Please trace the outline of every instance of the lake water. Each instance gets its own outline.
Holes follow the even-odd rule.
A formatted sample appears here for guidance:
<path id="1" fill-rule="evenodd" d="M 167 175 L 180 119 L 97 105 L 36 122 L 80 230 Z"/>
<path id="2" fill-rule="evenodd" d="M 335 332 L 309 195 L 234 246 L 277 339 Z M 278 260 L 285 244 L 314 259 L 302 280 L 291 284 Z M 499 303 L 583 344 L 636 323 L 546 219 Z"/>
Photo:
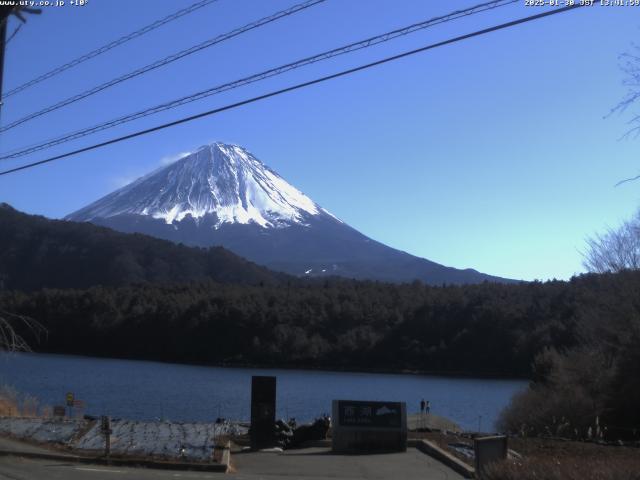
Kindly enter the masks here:
<path id="1" fill-rule="evenodd" d="M 466 429 L 478 429 L 479 420 L 484 431 L 492 429 L 500 410 L 507 405 L 513 394 L 525 388 L 528 382 L 520 380 L 475 379 L 417 375 L 358 373 L 274 369 L 225 368 L 60 355 L 22 354 L 0 354 L 0 382 L 37 397 L 44 405 L 62 405 L 67 391 L 74 392 L 75 398 L 86 401 L 86 414 L 145 420 L 161 418 L 178 421 L 211 421 L 219 416 L 236 420 L 248 420 L 250 416 L 250 388 L 252 375 L 273 375 L 277 377 L 277 414 L 279 418 L 295 417 L 299 421 L 307 421 L 323 413 L 330 413 L 332 399 L 406 401 L 409 414 L 418 411 L 421 398 L 431 401 L 431 412 L 450 418 Z"/>

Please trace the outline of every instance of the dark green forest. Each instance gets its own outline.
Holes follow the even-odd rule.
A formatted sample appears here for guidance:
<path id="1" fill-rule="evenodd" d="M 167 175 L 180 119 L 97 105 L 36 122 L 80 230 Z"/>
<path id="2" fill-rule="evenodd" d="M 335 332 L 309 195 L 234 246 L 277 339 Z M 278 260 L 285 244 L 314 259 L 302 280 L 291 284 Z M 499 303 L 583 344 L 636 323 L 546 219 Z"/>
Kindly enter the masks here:
<path id="1" fill-rule="evenodd" d="M 587 275 L 565 282 L 530 283 L 517 285 L 485 284 L 462 286 L 432 287 L 421 284 L 398 285 L 330 279 L 321 284 L 291 284 L 287 286 L 243 286 L 206 282 L 172 286 L 139 285 L 115 288 L 95 287 L 83 290 L 46 289 L 30 293 L 7 291 L 0 293 L 0 309 L 28 316 L 42 323 L 49 333 L 34 345 L 42 351 L 228 365 L 252 365 L 393 371 L 417 371 L 480 375 L 531 376 L 534 358 L 546 349 L 567 351 L 592 342 L 605 343 L 614 349 L 623 342 L 631 327 L 637 328 L 640 309 L 640 272 L 624 272 L 610 275 Z"/>
<path id="2" fill-rule="evenodd" d="M 0 289 L 35 290 L 43 288 L 85 288 L 96 285 L 114 286 L 147 282 L 152 283 L 185 282 L 210 279 L 221 282 L 244 283 L 276 283 L 284 281 L 287 277 L 250 262 L 220 247 L 205 248 L 193 248 L 138 234 L 125 234 L 91 224 L 52 220 L 44 217 L 24 214 L 5 204 L 0 204 Z"/>
<path id="3" fill-rule="evenodd" d="M 27 317 L 41 323 L 47 333 L 37 336 L 18 321 L 15 326 L 35 351 L 233 366 L 266 366 L 514 377 L 530 378 L 532 387 L 513 401 L 502 417 L 502 430 L 531 434 L 568 434 L 581 437 L 605 424 L 620 435 L 636 436 L 640 429 L 640 270 L 584 275 L 565 281 L 533 282 L 515 284 L 487 283 L 458 286 L 427 286 L 418 281 L 403 285 L 333 278 L 306 280 L 275 273 L 244 260 L 223 249 L 195 249 L 140 235 L 129 235 L 90 225 L 33 217 L 4 206 L 0 208 L 0 312 Z"/>
<path id="4" fill-rule="evenodd" d="M 399 372 L 407 371 L 480 376 L 514 376 L 531 378 L 531 386 L 503 414 L 501 429 L 527 435 L 553 435 L 586 438 L 595 432 L 615 438 L 639 436 L 640 423 L 640 271 L 625 271 L 614 274 L 588 274 L 565 281 L 512 285 L 486 283 L 477 285 L 434 287 L 418 283 L 398 285 L 330 279 L 321 284 L 257 285 L 230 285 L 211 281 L 179 285 L 136 285 L 121 287 L 94 287 L 82 290 L 44 289 L 36 292 L 0 291 L 0 309 L 32 318 L 42 323 L 48 333 L 36 339 L 28 329 L 19 331 L 37 351 L 234 366 L 268 366 Z M 604 434 L 599 429 L 605 424 L 608 429 Z"/>

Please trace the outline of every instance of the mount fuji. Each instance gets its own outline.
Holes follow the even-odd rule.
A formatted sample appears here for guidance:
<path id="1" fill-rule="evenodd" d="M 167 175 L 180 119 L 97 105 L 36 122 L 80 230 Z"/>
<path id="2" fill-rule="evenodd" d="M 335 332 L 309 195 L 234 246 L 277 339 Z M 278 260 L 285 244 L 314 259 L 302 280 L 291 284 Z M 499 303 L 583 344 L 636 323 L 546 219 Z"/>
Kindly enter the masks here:
<path id="1" fill-rule="evenodd" d="M 430 284 L 461 284 L 488 281 L 509 281 L 468 269 L 462 270 L 449 267 L 394 249 L 367 237 L 346 224 L 290 184 L 241 146 L 218 143 L 205 146 L 173 163 L 151 173 L 67 216 L 65 220 L 90 222 L 128 233 L 142 233 L 192 246 L 206 247 L 220 245 L 245 258 L 273 269 L 300 276 L 338 275 L 351 278 L 401 282 L 420 280 Z"/>

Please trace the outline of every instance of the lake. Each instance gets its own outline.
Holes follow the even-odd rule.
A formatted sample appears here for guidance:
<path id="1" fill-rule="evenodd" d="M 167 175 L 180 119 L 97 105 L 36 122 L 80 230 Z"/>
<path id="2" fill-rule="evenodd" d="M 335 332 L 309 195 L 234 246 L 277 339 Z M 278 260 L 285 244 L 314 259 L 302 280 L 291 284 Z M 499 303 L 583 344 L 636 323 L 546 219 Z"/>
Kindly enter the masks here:
<path id="1" fill-rule="evenodd" d="M 250 417 L 250 388 L 252 375 L 273 375 L 277 377 L 277 414 L 279 418 L 295 417 L 299 422 L 310 420 L 323 413 L 330 413 L 332 399 L 406 401 L 408 413 L 418 412 L 421 398 L 430 401 L 432 413 L 448 417 L 466 429 L 474 429 L 491 430 L 502 408 L 507 405 L 513 394 L 527 387 L 527 382 L 521 380 L 475 379 L 420 375 L 337 372 L 275 369 L 227 368 L 48 354 L 0 354 L 0 382 L 37 397 L 44 405 L 63 405 L 66 392 L 73 391 L 75 398 L 86 401 L 86 414 L 145 420 L 162 418 L 177 421 L 211 421 L 218 417 L 247 421 Z"/>

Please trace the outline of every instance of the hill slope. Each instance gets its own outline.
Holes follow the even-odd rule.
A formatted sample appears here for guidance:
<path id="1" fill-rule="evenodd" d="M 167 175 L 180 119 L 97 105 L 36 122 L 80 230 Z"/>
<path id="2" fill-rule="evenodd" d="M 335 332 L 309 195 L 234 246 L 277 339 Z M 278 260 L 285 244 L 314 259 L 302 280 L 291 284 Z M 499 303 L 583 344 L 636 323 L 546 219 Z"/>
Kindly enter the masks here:
<path id="1" fill-rule="evenodd" d="M 95 285 L 117 286 L 135 283 L 173 283 L 203 280 L 214 280 L 218 282 L 251 284 L 266 283 L 277 283 L 285 280 L 285 275 L 272 272 L 243 259 L 220 247 L 205 249 L 188 247 L 142 235 L 128 235 L 91 224 L 51 220 L 43 217 L 24 214 L 5 204 L 0 205 L 0 289 L 33 290 L 43 288 L 84 288 Z"/>

